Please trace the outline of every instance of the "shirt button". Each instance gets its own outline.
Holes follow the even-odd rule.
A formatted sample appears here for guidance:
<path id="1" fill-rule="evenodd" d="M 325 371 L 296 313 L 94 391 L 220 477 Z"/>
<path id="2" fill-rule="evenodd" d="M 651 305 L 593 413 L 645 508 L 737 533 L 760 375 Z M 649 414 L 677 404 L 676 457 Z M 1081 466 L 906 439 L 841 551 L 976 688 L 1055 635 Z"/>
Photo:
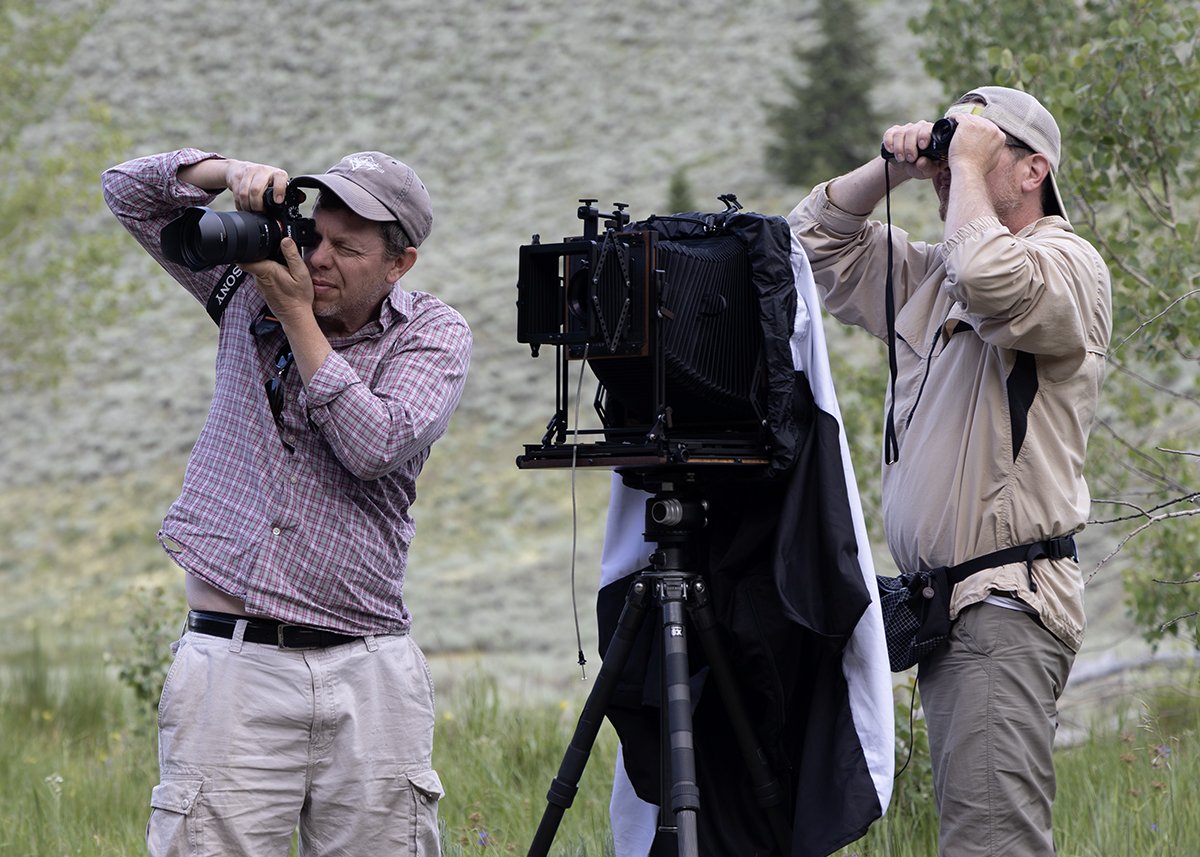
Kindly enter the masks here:
<path id="1" fill-rule="evenodd" d="M 272 529 L 272 533 L 277 536 L 281 534 L 282 531 L 280 527 L 273 527 Z"/>

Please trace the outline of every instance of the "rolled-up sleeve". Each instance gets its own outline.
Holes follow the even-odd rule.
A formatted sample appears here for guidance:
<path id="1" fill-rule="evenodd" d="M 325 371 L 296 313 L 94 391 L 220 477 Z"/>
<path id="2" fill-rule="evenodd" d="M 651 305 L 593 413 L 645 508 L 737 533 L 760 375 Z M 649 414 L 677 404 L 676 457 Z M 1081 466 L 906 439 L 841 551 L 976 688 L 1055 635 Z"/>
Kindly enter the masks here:
<path id="1" fill-rule="evenodd" d="M 155 260 L 178 282 L 203 304 L 223 273 L 218 269 L 196 272 L 167 260 L 162 254 L 160 236 L 163 227 L 190 206 L 209 205 L 217 195 L 179 180 L 177 175 L 180 168 L 222 156 L 196 149 L 186 148 L 176 151 L 137 158 L 110 168 L 101 175 L 102 194 L 106 204 L 122 225 Z"/>
<path id="2" fill-rule="evenodd" d="M 458 313 L 444 305 L 414 329 L 411 325 L 397 341 L 396 348 L 381 363 L 372 379 L 364 379 L 337 351 L 330 354 L 312 377 L 303 394 L 309 420 L 318 429 L 344 467 L 357 478 L 368 480 L 382 477 L 429 447 L 445 432 L 451 416 L 460 401 L 470 361 L 472 338 L 467 324 Z"/>
<path id="3" fill-rule="evenodd" d="M 1014 236 L 994 217 L 982 217 L 963 226 L 946 241 L 946 279 L 943 288 L 966 307 L 970 321 L 984 340 L 996 346 L 1038 354 L 1058 356 L 1083 353 L 1094 338 L 1091 328 L 1098 302 L 1108 289 L 1108 270 L 1092 246 L 1067 229 L 1039 232 L 1037 241 L 1030 240 L 1026 229 Z"/>
<path id="4" fill-rule="evenodd" d="M 827 183 L 821 183 L 787 216 L 793 232 L 804 248 L 827 310 L 840 321 L 861 327 L 880 339 L 887 339 L 886 298 L 889 236 L 893 247 L 893 286 L 897 311 L 928 274 L 930 265 L 941 259 L 934 246 L 908 240 L 908 232 L 894 227 L 889 231 L 887 225 L 840 209 L 828 198 Z"/>

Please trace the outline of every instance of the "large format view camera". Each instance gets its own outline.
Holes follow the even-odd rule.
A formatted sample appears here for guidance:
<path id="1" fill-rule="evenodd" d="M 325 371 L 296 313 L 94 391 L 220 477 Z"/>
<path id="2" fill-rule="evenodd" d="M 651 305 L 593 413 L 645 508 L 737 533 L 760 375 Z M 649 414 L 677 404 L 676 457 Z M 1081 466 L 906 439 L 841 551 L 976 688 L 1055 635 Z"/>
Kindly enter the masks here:
<path id="1" fill-rule="evenodd" d="M 520 248 L 518 291 L 518 341 L 529 344 L 535 357 L 543 345 L 555 346 L 558 359 L 557 406 L 540 445 L 527 445 L 516 463 L 522 468 L 578 465 L 615 466 L 703 463 L 766 465 L 779 457 L 781 440 L 785 443 L 793 371 L 787 341 L 795 312 L 795 294 L 789 259 L 790 235 L 784 220 L 743 212 L 733 195 L 724 195 L 722 212 L 673 214 L 632 223 L 623 203 L 604 216 L 585 198 L 577 211 L 584 234 L 544 245 L 538 236 Z M 601 428 L 568 431 L 571 361 L 585 361 L 599 383 L 593 404 Z"/>
<path id="2" fill-rule="evenodd" d="M 537 236 L 519 250 L 518 337 L 537 356 L 543 346 L 555 347 L 557 376 L 556 408 L 540 444 L 526 445 L 518 467 L 603 466 L 612 468 L 631 491 L 613 491 L 605 540 L 625 562 L 637 563 L 629 510 L 644 498 L 643 540 L 653 546 L 646 566 L 617 569 L 597 600 L 603 663 L 547 799 L 547 805 L 528 857 L 547 857 L 560 820 L 573 801 L 588 753 L 606 716 L 640 762 L 624 767 L 639 796 L 660 806 L 654 852 L 693 857 L 706 853 L 801 853 L 792 848 L 792 758 L 767 728 L 768 745 L 750 717 L 730 652 L 769 652 L 768 636 L 781 652 L 797 639 L 783 618 L 763 635 L 762 617 L 778 615 L 775 523 L 796 475 L 809 470 L 795 465 L 815 420 L 810 389 L 792 355 L 792 337 L 798 321 L 800 254 L 792 255 L 792 232 L 784 218 L 745 213 L 732 195 L 725 195 L 723 212 L 671 214 L 632 223 L 622 203 L 602 216 L 587 198 L 577 210 L 584 234 L 544 245 Z M 599 382 L 593 405 L 600 427 L 583 431 L 569 395 L 587 367 Z M 717 796 L 709 811 L 727 798 L 746 819 L 701 812 L 700 782 Z M 699 850 L 702 836 L 716 844 L 734 827 L 749 849 Z M 756 598 L 753 634 L 726 624 L 748 602 Z M 692 689 L 701 665 L 715 688 L 692 704 Z M 720 732 L 719 751 L 696 756 L 704 736 Z M 701 643 L 702 655 L 689 649 L 689 626 Z M 762 682 L 755 682 L 753 700 L 762 704 Z M 791 691 L 779 686 L 780 708 Z M 732 746 L 742 756 L 740 764 L 726 752 Z M 754 641 L 743 648 L 729 640 Z M 658 705 L 645 702 L 657 691 Z"/>

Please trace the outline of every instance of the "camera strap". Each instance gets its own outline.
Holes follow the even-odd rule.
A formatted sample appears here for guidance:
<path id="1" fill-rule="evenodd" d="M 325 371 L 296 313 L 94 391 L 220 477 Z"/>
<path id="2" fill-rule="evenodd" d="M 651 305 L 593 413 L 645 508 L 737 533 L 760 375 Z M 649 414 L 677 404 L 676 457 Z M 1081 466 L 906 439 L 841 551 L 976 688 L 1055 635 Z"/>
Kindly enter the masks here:
<path id="1" fill-rule="evenodd" d="M 206 310 L 215 323 L 219 326 L 223 314 L 229 303 L 248 275 L 238 264 L 234 263 L 226 269 L 210 294 L 206 306 Z"/>
<path id="2" fill-rule="evenodd" d="M 886 416 L 884 439 L 884 461 L 889 465 L 899 460 L 899 454 L 894 417 L 896 393 L 895 389 L 897 370 L 895 316 L 895 299 L 894 295 L 892 223 L 890 207 L 890 171 L 886 157 L 884 161 L 885 205 L 887 224 L 887 267 L 885 293 L 890 394 L 889 405 Z"/>

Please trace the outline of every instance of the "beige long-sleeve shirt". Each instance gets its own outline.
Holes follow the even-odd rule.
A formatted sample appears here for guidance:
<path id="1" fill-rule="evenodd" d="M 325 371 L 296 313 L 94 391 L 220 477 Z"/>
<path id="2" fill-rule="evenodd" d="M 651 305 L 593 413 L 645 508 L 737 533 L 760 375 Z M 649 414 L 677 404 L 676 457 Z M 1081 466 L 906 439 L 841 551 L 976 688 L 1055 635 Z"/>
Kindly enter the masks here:
<path id="1" fill-rule="evenodd" d="M 911 242 L 902 230 L 892 228 L 897 370 L 894 408 L 899 460 L 882 468 L 884 526 L 889 547 L 901 570 L 951 565 L 1004 548 L 1073 533 L 1083 528 L 1091 504 L 1083 470 L 1088 435 L 1095 415 L 1111 330 L 1111 279 L 1101 256 L 1060 217 L 1041 218 L 1014 236 L 995 217 L 979 217 L 939 244 Z M 829 313 L 886 341 L 887 225 L 836 208 L 821 184 L 790 213 L 789 222 L 807 252 Z M 1080 647 L 1085 625 L 1082 575 L 1075 560 L 1036 560 L 1031 574 L 1023 562 L 979 572 L 954 588 L 951 616 L 995 592 L 1014 595 L 1036 611 L 1046 627 L 1075 650 Z"/>

